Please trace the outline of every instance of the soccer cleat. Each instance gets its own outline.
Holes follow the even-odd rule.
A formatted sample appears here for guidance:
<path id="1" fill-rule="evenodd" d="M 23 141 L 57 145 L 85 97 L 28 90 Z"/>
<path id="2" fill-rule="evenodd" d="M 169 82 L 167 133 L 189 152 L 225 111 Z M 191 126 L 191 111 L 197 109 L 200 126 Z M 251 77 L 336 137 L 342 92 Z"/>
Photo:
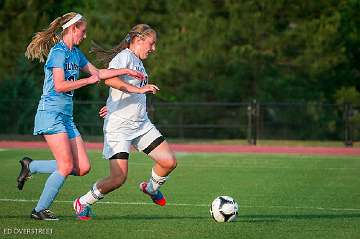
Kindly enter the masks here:
<path id="1" fill-rule="evenodd" d="M 151 196 L 150 197 L 154 203 L 161 206 L 165 206 L 166 202 L 166 200 L 162 193 L 158 190 L 155 194 L 151 194 L 146 190 L 147 184 L 147 182 L 143 182 L 139 185 L 140 191 L 141 191 L 149 196 Z"/>
<path id="2" fill-rule="evenodd" d="M 21 170 L 17 179 L 17 186 L 19 190 L 22 190 L 26 180 L 29 180 L 27 179 L 31 178 L 31 174 L 29 166 L 32 161 L 32 159 L 27 157 L 24 157 L 23 159 L 19 161 L 21 165 Z"/>
<path id="3" fill-rule="evenodd" d="M 73 203 L 73 207 L 75 211 L 75 213 L 80 220 L 90 220 L 92 215 L 92 212 L 90 206 L 86 205 L 80 203 L 80 198 L 77 198 Z"/>
<path id="4" fill-rule="evenodd" d="M 35 209 L 33 209 L 30 217 L 37 220 L 43 220 L 52 221 L 59 220 L 54 214 L 53 212 L 48 209 L 44 209 L 38 212 L 35 211 Z"/>

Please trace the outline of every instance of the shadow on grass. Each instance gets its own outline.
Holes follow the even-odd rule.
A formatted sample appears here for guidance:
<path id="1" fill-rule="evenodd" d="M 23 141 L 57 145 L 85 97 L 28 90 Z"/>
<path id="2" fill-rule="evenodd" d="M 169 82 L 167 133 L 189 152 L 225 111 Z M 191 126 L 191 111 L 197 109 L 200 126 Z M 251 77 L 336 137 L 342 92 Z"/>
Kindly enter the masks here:
<path id="1" fill-rule="evenodd" d="M 184 220 L 188 219 L 199 220 L 209 219 L 211 217 L 201 216 L 182 216 L 156 215 L 141 215 L 137 214 L 139 215 L 106 215 L 96 216 L 95 215 L 94 220 L 100 221 L 113 220 L 146 220 L 180 220 L 178 219 Z"/>
<path id="2" fill-rule="evenodd" d="M 207 219 L 211 217 L 201 216 L 171 216 L 149 215 L 102 215 L 100 216 L 94 216 L 93 219 L 96 220 L 104 220 L 102 221 L 111 220 L 169 220 L 184 219 L 182 220 L 189 219 Z M 0 220 L 13 219 L 26 220 L 37 221 L 33 219 L 28 215 L 6 215 L 2 214 L 1 216 L 0 214 Z M 60 220 L 64 219 L 65 220 L 74 219 L 78 220 L 75 215 L 65 215 L 57 214 L 57 216 Z"/>
<path id="3" fill-rule="evenodd" d="M 235 222 L 247 222 L 252 223 L 269 222 L 291 220 L 310 220 L 333 219 L 353 219 L 360 218 L 360 214 L 309 214 L 287 215 L 288 214 L 280 215 L 239 215 Z M 141 215 L 106 215 L 94 216 L 94 220 L 98 221 L 119 220 L 169 220 L 184 220 L 188 219 L 199 220 L 208 220 L 212 218 L 209 216 L 188 216 L 152 215 Z M 0 215 L 0 220 L 13 219 L 26 220 L 30 220 L 35 221 L 27 215 Z M 70 219 L 79 220 L 73 215 L 58 215 L 60 220 L 72 220 Z"/>
<path id="4" fill-rule="evenodd" d="M 295 220 L 304 220 L 333 219 L 360 218 L 360 214 L 312 214 L 304 215 L 239 215 L 236 221 L 239 222 L 269 222 L 274 221 Z M 178 219 L 184 220 L 188 219 L 199 220 L 207 220 L 211 219 L 212 220 L 210 216 L 173 216 L 165 215 L 167 216 L 155 215 L 150 215 L 110 215 L 102 216 L 104 215 L 94 217 L 95 220 L 103 221 L 110 220 L 180 220 Z M 65 216 L 65 218 L 72 218 L 69 216 Z"/>

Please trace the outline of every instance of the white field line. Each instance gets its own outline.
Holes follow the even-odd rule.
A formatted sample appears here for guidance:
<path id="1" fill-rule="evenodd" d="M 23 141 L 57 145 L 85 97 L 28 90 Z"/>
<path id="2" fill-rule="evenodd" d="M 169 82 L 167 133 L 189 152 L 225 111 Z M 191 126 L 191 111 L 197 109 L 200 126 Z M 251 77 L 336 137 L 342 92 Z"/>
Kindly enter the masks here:
<path id="1" fill-rule="evenodd" d="M 334 208 L 314 207 L 309 207 L 287 206 L 281 206 L 277 205 L 273 206 L 263 206 L 251 205 L 253 206 L 247 205 L 240 205 L 240 208 L 258 208 L 279 209 L 294 209 L 311 210 L 332 211 L 349 211 L 360 212 L 360 208 Z M 119 205 L 154 205 L 153 203 L 141 202 L 117 202 L 115 201 L 103 202 L 99 201 L 101 202 L 97 202 L 97 204 Z M 178 206 L 199 207 L 208 207 L 211 205 L 207 204 L 197 204 L 177 203 L 167 203 L 167 206 Z M 4 198 L 6 199 L 0 199 L 0 202 L 20 202 L 27 203 L 32 202 L 36 202 L 39 200 L 31 199 L 8 199 Z M 70 201 L 56 200 L 55 203 L 73 203 L 73 201 Z"/>

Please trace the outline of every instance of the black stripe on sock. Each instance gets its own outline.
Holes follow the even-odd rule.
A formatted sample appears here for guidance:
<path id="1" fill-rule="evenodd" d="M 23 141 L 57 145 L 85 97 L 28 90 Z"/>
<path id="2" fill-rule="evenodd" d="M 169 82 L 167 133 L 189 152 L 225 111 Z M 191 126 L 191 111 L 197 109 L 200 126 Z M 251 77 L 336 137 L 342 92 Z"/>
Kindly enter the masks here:
<path id="1" fill-rule="evenodd" d="M 149 154 L 152 151 L 164 141 L 165 141 L 165 138 L 162 136 L 159 137 L 153 141 L 150 145 L 143 150 L 143 151 L 145 154 Z"/>
<path id="2" fill-rule="evenodd" d="M 152 176 L 151 175 L 151 179 L 153 182 L 158 184 L 161 185 L 165 183 L 165 179 L 164 181 L 158 181 Z"/>
<path id="3" fill-rule="evenodd" d="M 95 194 L 93 190 L 91 190 L 91 192 L 92 196 L 96 199 L 99 199 L 97 195 Z"/>
<path id="4" fill-rule="evenodd" d="M 104 196 L 100 196 L 96 195 L 93 189 L 91 189 L 91 193 L 94 198 L 100 200 L 104 198 Z"/>
<path id="5" fill-rule="evenodd" d="M 114 154 L 110 159 L 109 157 L 110 161 L 112 159 L 119 159 L 128 160 L 129 156 L 129 153 L 125 152 L 121 152 Z"/>

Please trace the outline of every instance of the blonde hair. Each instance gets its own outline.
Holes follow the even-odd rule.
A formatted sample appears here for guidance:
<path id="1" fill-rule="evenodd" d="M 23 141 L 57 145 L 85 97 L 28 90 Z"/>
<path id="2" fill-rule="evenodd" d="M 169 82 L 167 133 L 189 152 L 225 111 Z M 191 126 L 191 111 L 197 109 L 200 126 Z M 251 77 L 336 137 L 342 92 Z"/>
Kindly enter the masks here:
<path id="1" fill-rule="evenodd" d="M 154 33 L 156 37 L 156 31 L 146 24 L 139 24 L 135 26 L 134 26 L 122 41 L 116 46 L 112 48 L 107 50 L 101 47 L 97 44 L 94 42 L 92 42 L 91 53 L 94 53 L 98 62 L 102 63 L 104 67 L 107 67 L 111 60 L 120 52 L 124 49 L 128 48 L 133 40 L 137 37 L 143 39 L 147 36 L 149 36 Z"/>
<path id="2" fill-rule="evenodd" d="M 73 18 L 78 13 L 71 12 L 57 18 L 51 22 L 48 28 L 36 33 L 29 45 L 28 45 L 26 50 L 25 55 L 28 59 L 39 59 L 40 62 L 44 62 L 44 60 L 48 55 L 50 50 L 55 44 L 61 40 L 63 36 L 68 30 L 68 27 L 64 30 L 60 27 Z M 86 21 L 83 17 L 74 24 L 77 28 Z"/>

